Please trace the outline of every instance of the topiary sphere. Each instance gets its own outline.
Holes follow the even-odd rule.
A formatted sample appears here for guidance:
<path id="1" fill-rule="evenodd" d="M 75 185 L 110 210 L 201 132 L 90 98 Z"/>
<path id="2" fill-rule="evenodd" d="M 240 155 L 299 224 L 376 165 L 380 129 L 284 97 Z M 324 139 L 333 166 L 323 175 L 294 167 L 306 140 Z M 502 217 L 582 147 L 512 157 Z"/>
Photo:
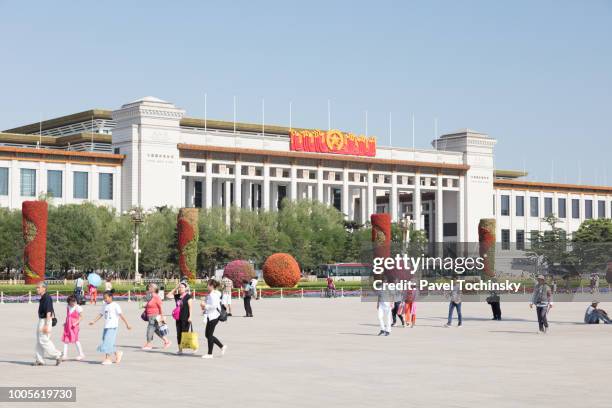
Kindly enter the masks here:
<path id="1" fill-rule="evenodd" d="M 271 287 L 284 288 L 288 288 L 293 287 L 297 284 L 301 277 L 300 267 L 296 260 L 289 254 L 283 253 L 276 253 L 267 258 L 263 266 L 263 277 L 267 285 Z"/>
<path id="2" fill-rule="evenodd" d="M 234 260 L 227 264 L 224 269 L 223 277 L 226 277 L 230 279 L 235 287 L 241 287 L 244 280 L 250 280 L 256 276 L 255 271 L 253 267 L 248 261 L 242 260 Z"/>

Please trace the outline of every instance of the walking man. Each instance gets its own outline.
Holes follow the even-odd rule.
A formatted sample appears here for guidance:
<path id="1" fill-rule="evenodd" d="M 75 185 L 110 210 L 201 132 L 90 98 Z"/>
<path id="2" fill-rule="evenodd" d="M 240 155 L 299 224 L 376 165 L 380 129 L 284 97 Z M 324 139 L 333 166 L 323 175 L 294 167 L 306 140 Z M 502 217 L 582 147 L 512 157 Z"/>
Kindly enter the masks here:
<path id="1" fill-rule="evenodd" d="M 462 320 L 461 301 L 462 303 L 461 295 L 461 291 L 459 283 L 457 279 L 454 279 L 452 283 L 453 285 L 452 289 L 449 296 L 450 300 L 449 305 L 448 318 L 445 327 L 451 327 L 452 324 L 453 312 L 455 308 L 457 311 L 458 323 L 458 327 L 462 327 Z"/>
<path id="2" fill-rule="evenodd" d="M 47 286 L 44 282 L 40 282 L 36 287 L 37 294 L 40 296 L 38 311 L 38 320 L 36 342 L 35 366 L 41 366 L 46 364 L 44 360 L 45 354 L 55 360 L 58 366 L 61 362 L 62 353 L 56 349 L 51 339 L 52 321 L 54 315 L 53 302 L 52 298 L 47 292 Z"/>
<path id="3" fill-rule="evenodd" d="M 541 274 L 536 277 L 538 282 L 534 288 L 531 302 L 529 306 L 532 308 L 535 304 L 539 328 L 539 333 L 546 333 L 548 329 L 547 312 L 553 306 L 552 299 L 552 292 L 550 287 L 546 284 L 544 275 Z"/>

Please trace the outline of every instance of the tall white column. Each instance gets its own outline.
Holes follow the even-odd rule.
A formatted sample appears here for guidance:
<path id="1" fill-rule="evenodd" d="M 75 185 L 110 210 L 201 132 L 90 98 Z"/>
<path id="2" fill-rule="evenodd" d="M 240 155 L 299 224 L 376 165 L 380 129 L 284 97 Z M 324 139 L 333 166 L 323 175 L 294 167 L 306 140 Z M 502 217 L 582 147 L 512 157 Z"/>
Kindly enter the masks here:
<path id="1" fill-rule="evenodd" d="M 212 179 L 212 163 L 209 157 L 208 157 L 205 163 L 205 189 L 204 194 L 205 198 L 203 207 L 207 209 L 212 208 L 212 184 L 213 186 Z"/>
<path id="2" fill-rule="evenodd" d="M 360 200 L 361 220 L 361 224 L 365 224 L 367 220 L 367 189 L 363 187 L 359 188 L 360 194 Z"/>
<path id="3" fill-rule="evenodd" d="M 242 208 L 242 166 L 240 163 L 236 162 L 234 170 L 235 175 L 234 182 L 234 205 L 239 208 Z"/>
<path id="4" fill-rule="evenodd" d="M 292 163 L 290 171 L 290 179 L 291 177 L 290 186 L 290 200 L 293 201 L 297 200 L 298 194 L 297 172 L 297 166 L 293 163 Z"/>
<path id="5" fill-rule="evenodd" d="M 398 218 L 398 197 L 397 178 L 397 174 L 394 168 L 392 172 L 392 181 L 391 186 L 390 201 L 389 205 L 390 205 L 391 216 L 392 222 L 397 222 Z"/>
<path id="6" fill-rule="evenodd" d="M 262 207 L 265 211 L 269 211 L 271 207 L 270 204 L 270 167 L 268 162 L 264 162 L 263 171 L 262 200 Z"/>
<path id="7" fill-rule="evenodd" d="M 368 169 L 367 178 L 367 207 L 366 221 L 370 215 L 374 213 L 375 206 L 374 187 L 373 185 L 374 183 L 373 177 L 374 175 L 371 169 Z"/>
<path id="8" fill-rule="evenodd" d="M 231 201 L 231 182 L 228 180 L 224 180 L 222 183 L 224 198 L 225 217 L 226 223 L 228 226 L 230 223 L 230 216 L 231 204 L 230 199 Z"/>
<path id="9" fill-rule="evenodd" d="M 343 169 L 343 174 L 342 179 L 343 177 L 342 194 L 342 211 L 346 219 L 350 219 L 350 206 L 352 206 L 352 200 L 349 193 L 349 172 L 348 167 L 345 166 Z"/>
<path id="10" fill-rule="evenodd" d="M 413 208 L 414 222 L 415 230 L 421 230 L 425 227 L 422 222 L 422 213 L 420 181 L 420 175 L 417 173 L 414 178 L 413 203 Z"/>
<path id="11" fill-rule="evenodd" d="M 324 203 L 324 194 L 323 175 L 324 173 L 320 163 L 319 164 L 317 170 L 317 189 L 316 193 L 317 195 L 317 199 L 320 203 Z"/>
<path id="12" fill-rule="evenodd" d="M 252 185 L 253 185 L 252 181 L 248 180 L 245 184 L 245 196 L 246 208 L 253 210 L 254 208 L 252 205 Z"/>
<path id="13" fill-rule="evenodd" d="M 436 202 L 435 206 L 436 212 L 436 229 L 435 227 L 436 242 L 443 243 L 443 218 L 444 208 L 443 201 L 442 176 L 438 175 L 437 179 Z"/>

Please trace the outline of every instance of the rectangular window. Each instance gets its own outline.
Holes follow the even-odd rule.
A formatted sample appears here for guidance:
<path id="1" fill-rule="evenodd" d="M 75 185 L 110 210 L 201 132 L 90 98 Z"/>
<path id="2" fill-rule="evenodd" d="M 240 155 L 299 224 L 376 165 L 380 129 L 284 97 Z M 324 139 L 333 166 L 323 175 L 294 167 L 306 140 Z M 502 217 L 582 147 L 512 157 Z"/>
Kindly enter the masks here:
<path id="1" fill-rule="evenodd" d="M 566 199 L 564 198 L 558 198 L 558 217 L 561 218 L 566 218 Z"/>
<path id="2" fill-rule="evenodd" d="M 200 181 L 195 181 L 194 184 L 194 207 L 198 208 L 202 208 L 202 204 L 203 196 L 202 192 L 203 188 L 203 183 Z"/>
<path id="3" fill-rule="evenodd" d="M 4 196 L 8 195 L 9 169 L 5 167 L 0 167 L 0 195 Z"/>
<path id="4" fill-rule="evenodd" d="M 515 205 L 516 209 L 516 216 L 524 216 L 524 196 L 516 196 L 516 201 Z"/>
<path id="5" fill-rule="evenodd" d="M 79 171 L 73 173 L 73 198 L 78 199 L 88 199 L 88 172 L 77 172 Z"/>
<path id="6" fill-rule="evenodd" d="M 538 217 L 539 215 L 539 198 L 537 197 L 530 197 L 530 215 L 533 217 Z"/>
<path id="7" fill-rule="evenodd" d="M 510 230 L 506 229 L 502 229 L 501 232 L 502 249 L 505 250 L 509 250 L 510 248 Z"/>
<path id="8" fill-rule="evenodd" d="M 99 200 L 113 200 L 113 173 L 99 173 Z"/>
<path id="9" fill-rule="evenodd" d="M 593 201 L 591 200 L 585 200 L 585 218 L 588 219 L 592 219 L 593 217 Z"/>
<path id="10" fill-rule="evenodd" d="M 501 198 L 501 215 L 504 216 L 509 216 L 510 210 L 509 206 L 510 208 L 509 201 L 510 203 L 509 196 L 509 195 L 502 195 Z"/>
<path id="11" fill-rule="evenodd" d="M 443 228 L 443 236 L 447 237 L 448 236 L 457 236 L 457 223 L 444 223 Z"/>
<path id="12" fill-rule="evenodd" d="M 59 170 L 47 170 L 47 194 L 52 198 L 61 198 L 63 193 L 62 176 L 63 171 Z"/>
<path id="13" fill-rule="evenodd" d="M 21 196 L 26 197 L 32 197 L 36 196 L 36 169 L 21 169 L 20 175 L 21 179 L 20 188 Z"/>
<path id="14" fill-rule="evenodd" d="M 524 250 L 525 248 L 525 235 L 524 230 L 516 230 L 516 249 L 519 250 Z"/>
<path id="15" fill-rule="evenodd" d="M 572 218 L 575 219 L 579 219 L 580 217 L 580 206 L 579 199 L 572 199 Z"/>
<path id="16" fill-rule="evenodd" d="M 598 218 L 604 218 L 606 217 L 605 208 L 605 201 L 603 200 L 599 200 L 598 203 Z"/>
<path id="17" fill-rule="evenodd" d="M 545 217 L 550 216 L 553 212 L 553 199 L 550 197 L 545 197 L 544 200 L 544 215 Z"/>

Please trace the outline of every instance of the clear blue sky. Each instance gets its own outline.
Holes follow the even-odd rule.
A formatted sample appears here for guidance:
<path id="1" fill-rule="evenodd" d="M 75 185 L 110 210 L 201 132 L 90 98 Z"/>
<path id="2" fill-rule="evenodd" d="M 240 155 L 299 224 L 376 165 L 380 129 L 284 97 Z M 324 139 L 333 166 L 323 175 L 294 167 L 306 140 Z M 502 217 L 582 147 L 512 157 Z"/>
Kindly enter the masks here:
<path id="1" fill-rule="evenodd" d="M 365 109 L 369 111 L 369 133 L 379 137 L 379 144 L 388 145 L 388 112 L 392 112 L 393 145 L 411 146 L 411 115 L 415 114 L 417 147 L 429 147 L 434 133 L 434 118 L 438 117 L 440 133 L 467 127 L 485 132 L 497 139 L 496 168 L 523 169 L 524 162 L 532 180 L 550 181 L 553 158 L 555 182 L 578 182 L 578 167 L 582 168 L 582 183 L 612 184 L 612 1 L 376 1 L 206 1 L 182 2 L 156 1 L 44 2 L 0 0 L 0 129 L 97 107 L 111 109 L 148 94 L 170 101 L 187 110 L 189 116 L 203 117 L 203 94 L 207 92 L 209 118 L 232 120 L 232 96 L 238 97 L 238 120 L 261 122 L 261 99 L 265 97 L 266 123 L 288 124 L 288 102 L 293 101 L 293 125 L 327 128 L 327 99 L 332 103 L 332 127 L 363 133 Z"/>

